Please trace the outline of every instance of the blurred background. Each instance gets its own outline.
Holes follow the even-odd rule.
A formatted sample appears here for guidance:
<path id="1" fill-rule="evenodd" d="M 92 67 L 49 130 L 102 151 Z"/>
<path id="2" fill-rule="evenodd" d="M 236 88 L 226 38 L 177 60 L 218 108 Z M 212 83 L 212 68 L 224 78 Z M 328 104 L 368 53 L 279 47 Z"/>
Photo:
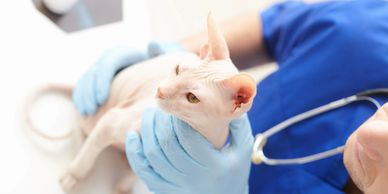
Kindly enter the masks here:
<path id="1" fill-rule="evenodd" d="M 82 144 L 79 140 L 55 143 L 42 141 L 31 136 L 23 125 L 21 114 L 23 110 L 23 104 L 28 93 L 41 85 L 49 83 L 61 83 L 74 85 L 84 72 L 92 65 L 104 50 L 119 45 L 127 45 L 144 50 L 149 40 L 173 41 L 198 31 L 205 30 L 207 13 L 212 11 L 217 21 L 224 21 L 231 17 L 250 10 L 263 10 L 277 0 L 120 0 L 62 0 L 66 4 L 57 4 L 60 0 L 46 0 L 53 10 L 63 15 L 53 14 L 46 8 L 50 6 L 42 7 L 42 0 L 18 0 L 16 1 L 4 1 L 0 7 L 0 87 L 2 91 L 0 101 L 0 152 L 1 156 L 0 165 L 0 194 L 17 194 L 21 193 L 38 194 L 55 194 L 63 193 L 58 182 L 58 177 L 77 152 Z M 102 154 L 91 174 L 79 185 L 74 193 L 91 194 L 110 193 L 112 188 L 120 173 L 119 167 L 126 164 L 119 152 L 110 149 Z M 57 99 L 52 102 L 47 101 L 40 103 L 47 113 L 35 117 L 45 123 L 47 132 L 60 134 L 77 124 L 74 118 L 75 113 L 69 101 L 65 99 Z M 248 69 L 259 79 L 274 70 L 274 65 L 267 65 L 256 68 Z M 148 193 L 143 185 L 139 182 L 136 186 L 135 194 Z"/>

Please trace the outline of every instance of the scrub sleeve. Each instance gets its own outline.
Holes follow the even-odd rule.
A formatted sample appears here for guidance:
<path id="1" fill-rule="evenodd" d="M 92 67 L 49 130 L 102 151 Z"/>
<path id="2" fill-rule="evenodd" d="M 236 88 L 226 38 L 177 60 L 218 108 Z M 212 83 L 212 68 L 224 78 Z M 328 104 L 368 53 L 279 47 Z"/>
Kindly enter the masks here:
<path id="1" fill-rule="evenodd" d="M 268 53 L 279 64 L 279 69 L 261 82 L 257 87 L 258 93 L 254 100 L 253 106 L 248 114 L 252 127 L 254 135 L 264 131 L 286 119 L 311 109 L 367 89 L 388 87 L 388 2 L 377 0 L 361 1 L 334 1 L 321 3 L 309 4 L 297 1 L 289 1 L 275 5 L 259 15 L 262 22 L 264 38 Z M 278 158 L 287 158 L 298 157 L 319 152 L 339 146 L 344 144 L 348 136 L 375 111 L 374 105 L 360 102 L 321 115 L 294 125 L 270 138 L 264 150 L 269 157 Z M 299 193 L 316 194 L 330 194 L 343 193 L 342 189 L 347 182 L 349 177 L 342 160 L 342 154 L 330 158 L 304 165 L 270 166 L 264 164 L 252 166 L 249 183 L 251 194 L 295 194 Z"/>

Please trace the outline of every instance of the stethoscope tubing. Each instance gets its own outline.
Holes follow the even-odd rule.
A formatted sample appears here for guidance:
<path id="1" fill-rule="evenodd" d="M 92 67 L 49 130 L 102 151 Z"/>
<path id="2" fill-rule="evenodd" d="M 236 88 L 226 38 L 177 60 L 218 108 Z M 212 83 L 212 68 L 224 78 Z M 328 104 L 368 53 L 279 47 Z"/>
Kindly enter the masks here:
<path id="1" fill-rule="evenodd" d="M 296 158 L 282 159 L 278 159 L 270 158 L 266 156 L 263 149 L 266 144 L 268 138 L 292 125 L 304 120 L 318 115 L 347 105 L 354 102 L 361 101 L 367 101 L 375 105 L 378 110 L 381 106 L 380 103 L 368 95 L 382 95 L 380 94 L 388 95 L 388 88 L 379 88 L 377 89 L 367 90 L 352 96 L 346 97 L 318 107 L 297 115 L 286 120 L 278 124 L 262 133 L 256 135 L 252 153 L 252 162 L 255 164 L 259 164 L 263 163 L 269 165 L 282 165 L 303 164 L 316 161 L 342 153 L 344 150 L 344 145 L 325 151 L 301 157 Z"/>

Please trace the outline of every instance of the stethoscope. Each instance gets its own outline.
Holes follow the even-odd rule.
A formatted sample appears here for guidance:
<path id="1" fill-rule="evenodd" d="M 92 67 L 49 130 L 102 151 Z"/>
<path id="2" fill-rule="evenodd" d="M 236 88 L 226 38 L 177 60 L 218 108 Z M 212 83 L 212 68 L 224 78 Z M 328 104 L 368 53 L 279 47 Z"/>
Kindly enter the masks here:
<path id="1" fill-rule="evenodd" d="M 263 163 L 269 165 L 284 165 L 303 164 L 319 160 L 339 154 L 343 153 L 344 149 L 344 145 L 336 147 L 336 148 L 302 157 L 286 159 L 281 159 L 267 158 L 263 150 L 269 137 L 281 131 L 286 129 L 288 127 L 306 119 L 311 118 L 318 115 L 328 111 L 342 107 L 354 102 L 361 101 L 365 101 L 370 102 L 375 105 L 378 110 L 382 105 L 376 100 L 369 95 L 388 95 L 388 88 L 378 88 L 364 91 L 351 96 L 340 99 L 305 112 L 297 115 L 286 120 L 278 124 L 262 133 L 256 135 L 252 153 L 252 162 L 255 164 L 259 164 Z"/>

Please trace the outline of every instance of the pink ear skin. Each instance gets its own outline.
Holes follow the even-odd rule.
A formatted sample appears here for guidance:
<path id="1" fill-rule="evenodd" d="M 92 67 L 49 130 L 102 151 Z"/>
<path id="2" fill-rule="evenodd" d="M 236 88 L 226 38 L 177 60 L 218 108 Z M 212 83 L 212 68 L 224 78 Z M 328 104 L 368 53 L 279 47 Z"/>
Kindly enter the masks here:
<path id="1" fill-rule="evenodd" d="M 220 60 L 229 59 L 229 50 L 226 42 L 221 32 L 218 28 L 211 13 L 211 11 L 208 15 L 207 21 L 208 39 L 208 45 L 206 58 L 208 58 L 211 60 Z"/>
<path id="2" fill-rule="evenodd" d="M 209 45 L 208 44 L 204 44 L 203 46 L 202 44 L 200 51 L 199 56 L 201 60 L 202 60 L 208 57 L 209 47 Z"/>
<path id="3" fill-rule="evenodd" d="M 236 75 L 223 81 L 223 83 L 226 87 L 231 88 L 234 93 L 232 97 L 235 103 L 234 111 L 241 107 L 243 104 L 247 104 L 251 102 L 253 98 L 256 94 L 256 84 L 254 79 L 249 75 L 245 73 L 240 73 Z"/>

